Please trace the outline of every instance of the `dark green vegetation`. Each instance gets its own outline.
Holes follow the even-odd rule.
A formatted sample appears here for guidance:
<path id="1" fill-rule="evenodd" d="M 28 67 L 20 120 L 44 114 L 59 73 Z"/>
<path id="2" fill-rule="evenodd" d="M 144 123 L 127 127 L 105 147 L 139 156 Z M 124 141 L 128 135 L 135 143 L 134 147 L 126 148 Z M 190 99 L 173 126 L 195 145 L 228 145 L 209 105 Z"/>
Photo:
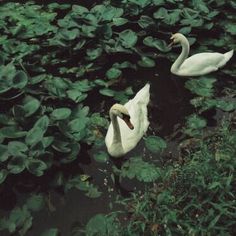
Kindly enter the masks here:
<path id="1" fill-rule="evenodd" d="M 84 156 L 83 150 L 89 147 L 101 148 L 92 158 L 98 163 L 112 163 L 104 149 L 104 136 L 108 122 L 107 112 L 111 104 L 116 101 L 123 103 L 134 94 L 133 89 L 146 83 L 146 77 L 141 81 L 129 81 L 128 75 L 144 70 L 147 74 L 165 58 L 172 61 L 180 50 L 170 50 L 167 46 L 170 34 L 178 31 L 184 33 L 190 40 L 193 53 L 210 50 L 224 52 L 236 48 L 236 17 L 234 13 L 236 9 L 235 1 L 209 0 L 205 1 L 199 0 L 184 1 L 178 0 L 113 0 L 82 5 L 66 3 L 41 5 L 31 2 L 25 4 L 3 1 L 0 6 L 0 131 L 0 195 L 5 195 L 7 189 L 17 192 L 19 182 L 26 187 L 28 178 L 36 185 L 25 197 L 23 201 L 18 201 L 9 212 L 5 211 L 0 221 L 0 228 L 4 234 L 31 235 L 30 227 L 35 227 L 34 215 L 42 209 L 52 207 L 47 193 L 54 189 L 59 189 L 65 196 L 73 187 L 90 198 L 99 198 L 103 193 L 98 186 L 94 184 L 94 179 L 80 168 L 80 161 Z M 234 235 L 236 226 L 236 187 L 235 170 L 236 166 L 235 99 L 236 78 L 235 59 L 224 69 L 205 77 L 185 80 L 185 90 L 194 94 L 188 104 L 179 103 L 178 106 L 190 106 L 195 111 L 187 117 L 182 117 L 181 127 L 171 135 L 161 138 L 155 135 L 159 133 L 156 129 L 145 138 L 146 154 L 141 153 L 124 160 L 119 167 L 114 165 L 111 174 L 113 181 L 117 175 L 120 181 L 129 179 L 147 183 L 146 190 L 133 194 L 131 198 L 118 200 L 127 212 L 115 212 L 108 215 L 98 214 L 89 221 L 84 231 L 89 235 Z M 167 155 L 169 142 L 177 142 L 174 155 Z M 53 227 L 42 235 L 56 236 L 61 230 Z M 82 235 L 81 227 L 74 227 L 71 236 Z M 174 78 L 176 84 L 183 83 L 184 78 Z M 157 122 L 153 120 L 149 126 L 154 127 Z M 170 80 L 171 75 L 167 74 L 165 79 Z M 69 166 L 70 172 L 62 171 Z M 213 113 L 217 114 L 213 118 L 208 114 Z M 151 106 L 155 101 L 154 93 Z M 156 81 L 150 81 L 153 87 Z"/>

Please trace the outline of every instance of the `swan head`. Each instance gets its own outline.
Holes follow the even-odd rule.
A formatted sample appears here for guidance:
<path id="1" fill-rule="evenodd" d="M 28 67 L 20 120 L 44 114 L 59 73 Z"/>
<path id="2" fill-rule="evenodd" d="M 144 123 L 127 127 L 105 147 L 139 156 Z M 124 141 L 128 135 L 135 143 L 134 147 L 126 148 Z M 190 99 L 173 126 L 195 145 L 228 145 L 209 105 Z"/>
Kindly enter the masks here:
<path id="1" fill-rule="evenodd" d="M 171 45 L 176 44 L 183 42 L 182 41 L 186 39 L 186 38 L 183 34 L 179 33 L 175 33 L 174 35 L 173 33 L 170 39 L 172 41 L 169 46 L 173 46 Z"/>
<path id="2" fill-rule="evenodd" d="M 110 116 L 113 115 L 117 116 L 122 119 L 126 123 L 129 128 L 133 130 L 134 128 L 134 127 L 130 120 L 130 116 L 128 111 L 123 105 L 119 104 L 114 104 L 111 108 L 109 114 L 110 112 Z"/>

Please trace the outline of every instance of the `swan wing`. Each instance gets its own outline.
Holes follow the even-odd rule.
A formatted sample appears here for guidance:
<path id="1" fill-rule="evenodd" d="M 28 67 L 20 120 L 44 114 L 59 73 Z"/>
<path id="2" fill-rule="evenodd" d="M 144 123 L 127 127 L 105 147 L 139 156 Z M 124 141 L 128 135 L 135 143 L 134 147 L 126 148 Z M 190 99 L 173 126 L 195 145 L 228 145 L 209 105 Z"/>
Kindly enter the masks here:
<path id="1" fill-rule="evenodd" d="M 127 109 L 129 112 L 131 118 L 130 119 L 131 123 L 134 125 L 134 129 L 132 131 L 123 120 L 118 117 L 117 117 L 121 135 L 122 145 L 125 153 L 126 153 L 135 147 L 139 141 L 145 133 L 148 127 L 149 123 L 147 115 L 147 104 L 149 103 L 150 95 L 149 91 L 150 85 L 148 84 L 138 92 L 134 98 L 130 100 L 124 105 Z M 107 146 L 110 146 L 112 144 L 113 136 L 113 128 L 112 124 L 110 124 L 108 130 L 105 140 Z"/>
<path id="2" fill-rule="evenodd" d="M 220 53 L 200 53 L 192 56 L 186 59 L 180 67 L 178 73 L 182 75 L 190 76 L 201 75 L 209 73 L 215 71 L 226 63 L 227 61 L 224 64 L 225 59 L 225 55 Z"/>
<path id="3" fill-rule="evenodd" d="M 147 106 L 149 102 L 150 98 L 150 94 L 149 92 L 150 86 L 148 83 L 144 88 L 139 91 L 133 99 L 129 101 L 124 105 L 127 109 L 129 112 L 131 119 L 130 119 L 132 124 L 134 125 L 134 129 L 132 130 L 129 129 L 129 127 L 127 131 L 127 126 L 123 120 L 119 119 L 120 128 L 121 132 L 122 144 L 125 151 L 127 152 L 134 148 L 146 132 L 149 125 L 148 116 Z"/>

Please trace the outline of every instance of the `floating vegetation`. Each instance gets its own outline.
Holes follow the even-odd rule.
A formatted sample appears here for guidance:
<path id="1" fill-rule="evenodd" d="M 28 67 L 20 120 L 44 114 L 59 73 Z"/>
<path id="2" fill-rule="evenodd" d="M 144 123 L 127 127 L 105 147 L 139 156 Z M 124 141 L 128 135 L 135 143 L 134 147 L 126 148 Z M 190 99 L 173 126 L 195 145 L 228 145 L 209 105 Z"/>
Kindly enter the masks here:
<path id="1" fill-rule="evenodd" d="M 235 157 L 236 100 L 235 85 L 235 56 L 219 71 L 197 78 L 177 78 L 169 73 L 171 65 L 177 57 L 181 49 L 178 45 L 170 50 L 168 46 L 171 33 L 180 32 L 186 36 L 191 46 L 191 54 L 216 51 L 223 53 L 236 48 L 235 1 L 201 0 L 182 1 L 178 0 L 123 0 L 105 0 L 92 2 L 88 1 L 63 1 L 43 4 L 38 1 L 1 1 L 0 8 L 0 162 L 0 235 L 40 235 L 44 236 L 71 235 L 207 235 L 234 235 L 236 226 Z M 104 141 L 109 122 L 108 111 L 112 104 L 117 103 L 125 104 L 146 82 L 150 82 L 149 129 L 144 137 L 130 154 L 115 160 L 108 155 Z M 57 221 L 62 210 L 69 217 L 64 217 L 62 222 Z M 40 223 L 39 217 L 45 219 L 45 225 Z"/>

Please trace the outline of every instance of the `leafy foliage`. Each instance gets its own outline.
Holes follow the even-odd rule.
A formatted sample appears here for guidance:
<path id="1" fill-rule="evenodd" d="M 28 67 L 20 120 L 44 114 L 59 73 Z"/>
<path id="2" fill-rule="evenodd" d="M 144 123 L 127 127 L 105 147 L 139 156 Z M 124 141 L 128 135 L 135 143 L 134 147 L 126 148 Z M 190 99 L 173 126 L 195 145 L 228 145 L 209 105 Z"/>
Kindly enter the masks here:
<path id="1" fill-rule="evenodd" d="M 196 147 L 189 145 L 187 155 L 180 153 L 181 157 L 185 160 L 183 164 L 176 163 L 163 166 L 160 169 L 162 176 L 154 187 L 147 190 L 143 193 L 134 193 L 130 199 L 122 200 L 119 201 L 129 213 L 127 215 L 127 224 L 123 226 L 120 235 L 143 235 L 174 234 L 185 235 L 191 232 L 196 235 L 208 233 L 220 235 L 230 235 L 234 233 L 236 216 L 235 210 L 236 204 L 235 200 L 236 195 L 235 186 L 235 178 L 234 174 L 236 166 L 235 156 L 236 152 L 235 145 L 235 130 L 229 130 L 229 126 L 223 123 L 223 127 L 206 138 Z"/>
<path id="2" fill-rule="evenodd" d="M 156 180 L 160 177 L 160 172 L 157 166 L 154 165 L 154 164 L 143 161 L 141 157 L 133 157 L 131 158 L 123 164 L 121 170 L 117 172 L 120 172 L 120 177 L 124 178 L 126 177 L 130 179 L 136 178 L 140 181 L 147 182 L 152 182 Z"/>
<path id="3" fill-rule="evenodd" d="M 102 214 L 98 214 L 89 220 L 89 221 L 86 226 L 86 235 L 91 236 L 100 235 L 102 236 L 111 235 L 111 234 L 115 236 L 118 235 L 120 235 L 120 226 L 118 222 L 116 220 L 116 215 L 114 214 L 110 215 L 109 217 Z"/>
<path id="4" fill-rule="evenodd" d="M 172 60 L 177 55 L 168 49 L 166 40 L 172 32 L 180 31 L 188 37 L 194 52 L 211 49 L 227 50 L 235 47 L 235 16 L 232 9 L 236 9 L 235 1 L 200 0 L 182 1 L 166 0 L 129 0 L 123 1 L 111 0 L 84 7 L 78 3 L 74 4 L 52 3 L 40 5 L 33 2 L 20 3 L 3 1 L 0 7 L 0 50 L 0 110 L 0 185 L 8 185 L 8 176 L 13 175 L 17 177 L 26 172 L 40 178 L 53 167 L 60 167 L 81 157 L 80 152 L 84 144 L 100 146 L 104 138 L 102 130 L 108 125 L 108 120 L 98 113 L 93 113 L 95 109 L 86 105 L 99 92 L 103 99 L 113 99 L 122 103 L 126 102 L 133 93 L 131 86 L 119 91 L 116 85 L 129 69 L 154 68 L 161 55 Z M 228 135 L 224 134 L 225 139 L 219 144 L 217 151 L 211 153 L 208 146 L 192 155 L 180 171 L 171 166 L 168 170 L 143 161 L 141 157 L 132 158 L 123 164 L 120 171 L 121 177 L 135 178 L 144 182 L 160 181 L 161 188 L 145 195 L 145 200 L 141 205 L 138 196 L 135 200 L 140 207 L 141 216 L 133 214 L 129 229 L 124 234 L 164 234 L 205 234 L 209 232 L 216 234 L 225 234 L 232 231 L 235 214 L 231 210 L 236 206 L 228 201 L 235 193 L 230 187 L 235 183 L 233 173 L 234 163 L 231 159 L 233 143 L 235 139 L 233 134 Z M 225 91 L 218 93 L 214 89 L 218 83 L 214 76 L 186 81 L 185 87 L 198 96 L 191 100 L 191 104 L 196 108 L 198 113 L 188 117 L 184 133 L 195 138 L 201 138 L 207 123 L 199 114 L 209 109 L 218 109 L 232 113 L 236 108 L 234 95 Z M 11 233 L 24 235 L 31 226 L 33 220 L 31 212 L 40 210 L 43 205 L 42 197 L 34 194 L 23 206 L 14 208 L 8 217 L 2 218 L 0 222 L 0 229 L 6 229 Z M 77 188 L 90 197 L 98 197 L 102 194 L 89 178 L 79 174 L 66 181 L 59 178 L 57 185 L 66 189 Z M 119 223 L 114 219 L 100 214 L 86 229 L 91 235 L 109 233 L 120 234 Z M 158 153 L 167 147 L 165 141 L 155 136 L 148 136 L 145 141 L 146 148 L 153 153 Z M 183 182 L 183 196 L 175 195 L 178 187 L 168 185 L 171 174 L 177 175 L 176 180 Z M 103 152 L 99 152 L 94 157 L 97 162 L 107 162 L 108 156 Z M 191 209 L 183 204 L 190 200 L 185 194 L 190 188 L 193 192 Z M 199 174 L 193 183 L 186 181 L 188 175 L 195 172 Z M 58 229 L 48 229 L 45 235 L 58 235 Z M 235 70 L 221 70 L 228 77 L 235 75 Z M 205 195 L 200 199 L 195 190 L 200 188 Z M 206 195 L 209 201 L 199 206 L 198 204 Z M 100 222 L 103 228 L 95 229 L 94 222 Z M 215 198 L 210 200 L 207 194 L 208 189 Z M 153 202 L 157 201 L 155 212 L 152 216 Z M 228 231 L 222 226 L 221 222 L 227 222 Z M 218 36 L 212 38 L 211 32 Z M 160 220 L 151 221 L 149 217 Z M 206 176 L 209 171 L 212 175 Z M 225 194 L 222 185 L 226 188 Z M 102 103 L 100 109 L 104 109 Z"/>

